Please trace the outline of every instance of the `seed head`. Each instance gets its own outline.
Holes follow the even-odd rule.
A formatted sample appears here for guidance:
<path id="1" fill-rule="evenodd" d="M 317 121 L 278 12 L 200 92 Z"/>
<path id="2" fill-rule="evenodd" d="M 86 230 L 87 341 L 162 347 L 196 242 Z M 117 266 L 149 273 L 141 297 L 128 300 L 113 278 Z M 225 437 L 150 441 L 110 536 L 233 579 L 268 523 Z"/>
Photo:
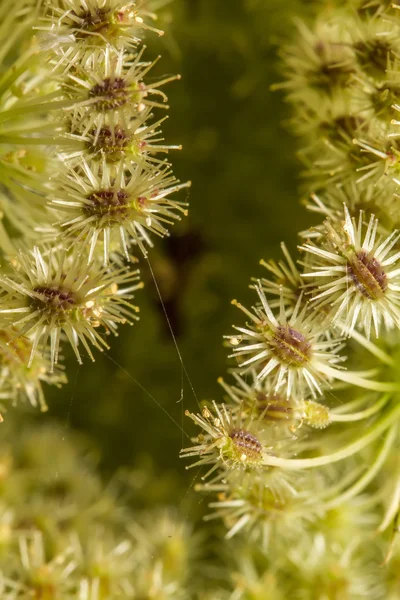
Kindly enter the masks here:
<path id="1" fill-rule="evenodd" d="M 88 67 L 93 66 L 106 47 L 110 47 L 114 50 L 132 50 L 140 44 L 143 30 L 152 30 L 162 35 L 162 31 L 153 27 L 145 21 L 150 19 L 152 15 L 143 8 L 143 2 L 119 0 L 60 0 L 56 3 L 51 0 L 45 0 L 41 9 L 41 24 L 37 29 L 43 32 L 40 40 L 43 49 L 47 50 L 51 49 L 55 56 L 54 61 L 56 65 L 65 69 L 65 66 L 79 63 L 84 64 Z"/>
<path id="2" fill-rule="evenodd" d="M 247 359 L 239 363 L 240 373 L 256 368 L 258 379 L 263 380 L 267 377 L 273 377 L 273 390 L 299 402 L 311 395 L 317 397 L 330 382 L 323 373 L 323 365 L 333 365 L 344 360 L 337 354 L 342 346 L 340 341 L 328 339 L 325 334 L 326 328 L 315 313 L 309 311 L 307 304 L 303 302 L 303 294 L 301 294 L 291 315 L 287 319 L 283 296 L 281 294 L 279 315 L 275 315 L 271 308 L 261 287 L 257 286 L 256 290 L 261 302 L 261 308 L 255 306 L 251 312 L 236 301 L 232 302 L 252 320 L 246 327 L 235 327 L 239 334 L 227 336 L 234 350 L 232 357 L 243 357 Z"/>
<path id="3" fill-rule="evenodd" d="M 167 165 L 147 167 L 133 164 L 128 167 L 122 161 L 113 169 L 104 161 L 90 165 L 84 160 L 80 168 L 70 168 L 66 176 L 56 183 L 60 189 L 54 191 L 50 206 L 68 214 L 68 218 L 60 221 L 59 225 L 68 239 L 75 244 L 81 240 L 90 247 L 87 259 L 91 262 L 97 245 L 103 242 L 105 265 L 109 260 L 111 235 L 116 235 L 119 239 L 119 246 L 129 261 L 128 247 L 131 241 L 138 244 L 143 254 L 147 253 L 145 245 L 152 245 L 148 232 L 162 237 L 168 234 L 167 226 L 180 218 L 179 213 L 186 214 L 186 204 L 168 197 L 183 188 L 189 187 L 190 183 L 180 184 L 175 178 Z"/>
<path id="4" fill-rule="evenodd" d="M 263 454 L 263 446 L 257 434 L 258 423 L 254 421 L 247 424 L 243 423 L 240 414 L 223 405 L 219 408 L 213 401 L 211 409 L 205 407 L 200 415 L 185 412 L 194 422 L 204 430 L 205 434 L 200 434 L 197 439 L 198 444 L 192 447 L 181 450 L 181 457 L 200 456 L 199 460 L 192 464 L 190 468 L 199 465 L 213 465 L 203 478 L 207 477 L 218 468 L 253 468 L 261 465 Z"/>
<path id="5" fill-rule="evenodd" d="M 328 308 L 333 321 L 342 325 L 343 331 L 349 334 L 356 328 L 363 329 L 369 338 L 372 325 L 378 337 L 383 324 L 386 329 L 391 329 L 400 323 L 400 252 L 392 251 L 400 237 L 396 231 L 387 237 L 377 236 L 379 221 L 371 214 L 365 231 L 364 212 L 360 210 L 358 221 L 350 216 L 348 208 L 344 206 L 345 220 L 341 224 L 328 219 L 325 223 L 325 234 L 315 243 L 304 244 L 301 249 L 308 253 L 308 272 L 302 276 L 312 283 L 312 301 L 316 306 Z"/>
<path id="6" fill-rule="evenodd" d="M 121 51 L 116 54 L 106 49 L 103 58 L 99 60 L 94 69 L 79 69 L 75 72 L 70 73 L 68 79 L 62 86 L 65 97 L 73 102 L 74 109 L 72 113 L 70 127 L 73 131 L 78 130 L 81 135 L 94 134 L 95 142 L 102 129 L 107 128 L 113 131 L 118 123 L 119 128 L 128 129 L 131 119 L 138 118 L 148 110 L 154 107 L 167 108 L 167 97 L 159 88 L 168 82 L 180 78 L 176 76 L 167 77 L 154 82 L 148 85 L 144 82 L 144 78 L 156 62 L 142 62 L 144 47 L 134 58 Z M 161 98 L 160 102 L 153 98 Z"/>
<path id="7" fill-rule="evenodd" d="M 47 352 L 43 355 L 36 354 L 29 368 L 28 365 L 32 350 L 32 341 L 27 337 L 19 335 L 18 330 L 12 328 L 0 331 L 0 398 L 10 400 L 14 403 L 27 401 L 34 407 L 39 406 L 42 411 L 47 410 L 42 384 L 43 382 L 60 387 L 67 380 L 60 366 L 51 372 L 51 364 Z"/>
<path id="8" fill-rule="evenodd" d="M 127 268 L 113 269 L 104 269 L 95 262 L 89 263 L 79 248 L 67 253 L 61 250 L 50 250 L 44 253 L 36 247 L 32 252 L 20 253 L 16 259 L 11 274 L 0 276 L 0 285 L 3 293 L 0 299 L 0 317 L 8 334 L 13 332 L 16 339 L 25 335 L 31 336 L 33 341 L 27 367 L 32 366 L 38 346 L 44 352 L 50 340 L 50 357 L 51 371 L 58 361 L 59 347 L 62 335 L 67 337 L 80 363 L 82 361 L 79 346 L 80 342 L 93 360 L 89 343 L 101 350 L 109 347 L 99 331 L 116 334 L 118 324 L 137 320 L 138 308 L 129 302 L 132 297 L 131 292 L 141 288 L 137 271 L 131 272 Z"/>
<path id="9" fill-rule="evenodd" d="M 106 124 L 98 130 L 97 128 L 87 131 L 85 120 L 86 109 L 77 110 L 74 119 L 69 121 L 64 134 L 63 147 L 63 155 L 71 166 L 79 166 L 83 158 L 100 161 L 104 158 L 109 163 L 117 163 L 124 160 L 128 163 L 136 163 L 154 165 L 160 165 L 163 161 L 155 156 L 159 153 L 167 153 L 171 150 L 181 149 L 181 146 L 165 144 L 160 126 L 167 116 L 153 123 L 149 122 L 152 116 L 149 107 L 127 123 L 119 122 L 111 122 Z"/>
<path id="10" fill-rule="evenodd" d="M 272 545 L 275 549 L 277 543 L 282 544 L 283 548 L 296 542 L 305 529 L 307 523 L 316 519 L 321 510 L 321 503 L 319 495 L 322 479 L 317 473 L 306 478 L 303 474 L 272 469 L 268 470 L 255 470 L 244 472 L 231 470 L 226 472 L 222 481 L 217 483 L 213 481 L 198 485 L 196 489 L 208 495 L 217 493 L 217 497 L 209 505 L 212 511 L 205 519 L 222 518 L 228 530 L 225 538 L 229 539 L 244 531 L 265 548 Z"/>

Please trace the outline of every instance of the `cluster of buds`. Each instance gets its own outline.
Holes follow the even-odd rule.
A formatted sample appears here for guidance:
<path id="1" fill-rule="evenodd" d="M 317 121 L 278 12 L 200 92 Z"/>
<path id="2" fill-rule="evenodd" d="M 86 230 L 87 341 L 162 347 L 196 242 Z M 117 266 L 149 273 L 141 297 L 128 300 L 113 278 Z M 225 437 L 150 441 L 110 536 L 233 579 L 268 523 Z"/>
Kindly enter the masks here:
<path id="1" fill-rule="evenodd" d="M 187 212 L 186 203 L 175 197 L 175 193 L 191 184 L 176 181 L 166 155 L 178 146 L 165 144 L 160 128 L 166 117 L 157 111 L 168 108 L 163 85 L 180 77 L 149 78 L 148 74 L 157 60 L 148 60 L 142 36 L 148 31 L 161 36 L 163 32 L 152 26 L 154 17 L 147 2 L 119 0 L 18 0 L 10 11 L 7 1 L 0 2 L 0 39 L 4 40 L 0 58 L 3 65 L 0 83 L 0 142 L 1 202 L 0 244 L 2 255 L 0 278 L 0 333 L 6 349 L 1 355 L 2 380 L 0 394 L 4 400 L 20 398 L 26 394 L 31 403 L 46 407 L 40 382 L 61 383 L 64 377 L 55 373 L 62 343 L 68 341 L 80 363 L 84 354 L 93 359 L 92 348 L 107 349 L 106 335 L 117 334 L 118 325 L 137 321 L 138 307 L 132 303 L 133 293 L 142 287 L 137 268 L 131 267 L 145 256 L 155 237 L 169 235 L 169 227 Z"/>

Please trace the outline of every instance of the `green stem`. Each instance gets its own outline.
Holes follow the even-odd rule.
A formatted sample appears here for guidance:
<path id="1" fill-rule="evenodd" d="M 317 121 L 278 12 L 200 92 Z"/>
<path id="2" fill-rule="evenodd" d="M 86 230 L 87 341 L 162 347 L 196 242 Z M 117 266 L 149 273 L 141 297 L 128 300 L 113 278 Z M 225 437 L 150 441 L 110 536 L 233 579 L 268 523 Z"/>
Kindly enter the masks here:
<path id="1" fill-rule="evenodd" d="M 334 453 L 322 456 L 312 458 L 294 459 L 285 459 L 264 454 L 263 463 L 268 466 L 278 467 L 285 469 L 298 469 L 318 467 L 334 463 L 349 457 L 358 452 L 378 438 L 391 424 L 397 420 L 400 415 L 400 404 L 397 404 L 394 410 L 390 412 L 383 418 L 375 424 L 369 432 L 355 441 Z"/>
<path id="2" fill-rule="evenodd" d="M 335 369 L 322 363 L 317 363 L 316 368 L 328 376 L 353 385 L 367 389 L 380 392 L 391 392 L 400 390 L 400 382 L 381 382 L 367 379 L 361 376 L 357 372 Z"/>
<path id="3" fill-rule="evenodd" d="M 365 405 L 368 401 L 368 396 L 364 396 L 356 399 L 345 403 L 332 409 L 336 415 L 346 413 L 347 415 L 350 411 L 358 408 Z"/>
<path id="4" fill-rule="evenodd" d="M 344 414 L 337 414 L 333 409 L 330 413 L 330 420 L 333 422 L 349 422 L 361 420 L 369 417 L 380 410 L 383 406 L 387 403 L 391 396 L 390 394 L 384 394 L 375 404 L 364 410 L 356 413 Z"/>
<path id="5" fill-rule="evenodd" d="M 393 495 L 391 500 L 389 504 L 383 519 L 378 529 L 379 532 L 383 532 L 390 524 L 395 518 L 397 513 L 400 508 L 400 472 L 398 475 Z"/>
<path id="6" fill-rule="evenodd" d="M 367 350 L 382 362 L 390 366 L 394 366 L 394 360 L 385 352 L 357 331 L 353 330 L 349 336 L 353 339 Z"/>
<path id="7" fill-rule="evenodd" d="M 353 497 L 363 490 L 374 478 L 381 468 L 387 458 L 396 437 L 397 429 L 397 424 L 394 424 L 390 429 L 386 437 L 381 449 L 372 465 L 362 477 L 351 487 L 343 493 L 325 504 L 324 507 L 326 511 L 334 508 Z"/>

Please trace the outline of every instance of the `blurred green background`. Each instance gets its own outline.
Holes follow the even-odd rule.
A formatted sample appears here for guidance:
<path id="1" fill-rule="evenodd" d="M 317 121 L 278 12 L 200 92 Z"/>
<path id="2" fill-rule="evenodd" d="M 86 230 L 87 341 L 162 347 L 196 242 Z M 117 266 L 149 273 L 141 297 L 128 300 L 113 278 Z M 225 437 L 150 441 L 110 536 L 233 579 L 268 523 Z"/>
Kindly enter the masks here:
<path id="1" fill-rule="evenodd" d="M 295 249 L 297 232 L 309 224 L 309 217 L 299 203 L 299 165 L 296 159 L 296 142 L 283 125 L 290 115 L 281 93 L 270 92 L 270 85 L 281 80 L 277 48 L 293 31 L 293 17 L 304 14 L 310 2 L 271 0 L 175 0 L 160 10 L 161 27 L 167 30 L 165 37 L 148 36 L 148 56 L 163 54 L 155 73 L 180 73 L 183 80 L 169 84 L 170 117 L 164 127 L 166 140 L 173 144 L 183 143 L 183 150 L 170 156 L 178 179 L 191 181 L 189 217 L 175 227 L 171 239 L 158 241 L 150 259 L 186 369 L 199 400 L 222 397 L 216 378 L 225 373 L 228 354 L 221 337 L 241 318 L 230 302 L 233 297 L 251 303 L 254 294 L 248 287 L 250 276 L 264 275 L 258 259 L 279 256 L 279 242 L 285 239 L 290 249 Z M 50 413 L 37 419 L 58 419 L 65 428 L 74 428 L 89 434 L 98 448 L 105 474 L 121 466 L 134 467 L 144 466 L 149 479 L 144 483 L 136 480 L 137 502 L 141 503 L 140 488 L 146 489 L 145 504 L 180 501 L 194 476 L 178 458 L 180 448 L 191 444 L 180 428 L 189 434 L 193 433 L 190 420 L 183 417 L 183 410 L 196 410 L 196 400 L 186 377 L 181 401 L 182 368 L 147 264 L 143 260 L 141 267 L 147 288 L 135 298 L 141 307 L 141 320 L 135 328 L 122 327 L 119 338 L 111 340 L 112 348 L 109 354 L 97 355 L 94 365 L 88 359 L 80 368 L 69 354 L 66 361 L 69 383 L 61 391 L 47 389 Z"/>

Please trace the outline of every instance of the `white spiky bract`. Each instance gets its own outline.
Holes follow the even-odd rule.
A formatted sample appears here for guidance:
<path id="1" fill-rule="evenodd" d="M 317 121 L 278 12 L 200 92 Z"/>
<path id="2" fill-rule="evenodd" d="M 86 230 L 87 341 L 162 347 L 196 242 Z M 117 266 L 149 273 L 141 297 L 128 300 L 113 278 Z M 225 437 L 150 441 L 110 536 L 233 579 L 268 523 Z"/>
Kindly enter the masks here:
<path id="1" fill-rule="evenodd" d="M 92 131 L 96 131 L 98 136 L 102 128 L 107 126 L 113 129 L 118 123 L 126 129 L 129 127 L 129 122 L 132 117 L 137 116 L 148 108 L 168 108 L 167 97 L 160 87 L 169 82 L 179 78 L 178 76 L 165 77 L 148 85 L 143 81 L 146 75 L 156 62 L 143 62 L 144 46 L 137 55 L 131 56 L 122 51 L 115 54 L 107 48 L 95 67 L 90 70 L 84 69 L 69 74 L 63 86 L 65 96 L 74 102 L 74 109 L 71 126 L 73 130 L 78 127 L 85 134 Z M 89 109 L 82 112 L 81 108 Z M 159 100 L 151 99 L 156 96 Z"/>
<path id="2" fill-rule="evenodd" d="M 272 309 L 280 306 L 280 297 L 283 296 L 288 311 L 292 310 L 296 304 L 298 297 L 301 292 L 303 284 L 298 267 L 289 252 L 285 244 L 281 242 L 281 250 L 285 259 L 277 262 L 273 260 L 266 261 L 261 259 L 260 264 L 268 270 L 272 275 L 272 279 L 263 278 L 260 280 L 253 278 L 256 285 L 260 282 L 262 288 L 266 296 L 272 298 L 269 302 Z"/>
<path id="3" fill-rule="evenodd" d="M 167 163 L 159 167 L 133 164 L 127 167 L 123 161 L 117 165 L 115 170 L 111 170 L 104 159 L 101 163 L 95 163 L 91 166 L 84 160 L 79 170 L 71 168 L 59 187 L 59 192 L 55 191 L 51 206 L 69 215 L 59 225 L 68 240 L 74 244 L 83 240 L 89 245 L 88 261 L 92 260 L 98 243 L 102 241 L 105 264 L 109 263 L 110 241 L 112 234 L 118 235 L 121 250 L 129 261 L 128 247 L 131 241 L 138 244 L 143 254 L 147 254 L 145 245 L 152 245 L 148 232 L 162 237 L 168 234 L 166 226 L 179 218 L 179 213 L 186 214 L 186 205 L 169 197 L 170 195 L 190 185 L 189 183 L 180 184 L 174 177 Z"/>
<path id="4" fill-rule="evenodd" d="M 196 490 L 207 493 L 217 492 L 217 499 L 209 504 L 212 512 L 205 517 L 206 521 L 218 518 L 223 519 L 227 526 L 226 540 L 245 532 L 265 548 L 278 543 L 284 548 L 285 543 L 293 543 L 307 525 L 316 520 L 321 511 L 321 505 L 319 501 L 317 491 L 321 484 L 322 480 L 317 473 L 311 482 L 298 474 L 280 472 L 275 470 L 265 471 L 244 472 L 230 471 L 226 473 L 222 482 L 199 484 Z"/>
<path id="5" fill-rule="evenodd" d="M 200 456 L 199 460 L 189 466 L 191 467 L 206 465 L 212 465 L 202 479 L 205 479 L 218 468 L 224 467 L 228 469 L 237 468 L 256 468 L 262 463 L 263 445 L 258 436 L 262 433 L 261 420 L 251 416 L 244 421 L 240 414 L 223 404 L 220 409 L 214 401 L 211 408 L 204 407 L 201 415 L 191 413 L 186 410 L 186 415 L 190 417 L 195 423 L 203 429 L 206 435 L 201 434 L 197 439 L 197 445 L 181 450 L 181 456 L 185 458 L 193 456 Z"/>
<path id="6" fill-rule="evenodd" d="M 27 367 L 32 351 L 32 340 L 20 334 L 16 329 L 11 328 L 7 330 L 1 330 L 0 335 L 0 398 L 14 404 L 28 400 L 33 407 L 40 407 L 41 412 L 48 410 L 43 389 L 43 382 L 60 387 L 66 381 L 66 377 L 61 366 L 51 369 L 51 363 L 48 353 L 41 355 L 35 353 L 31 366 Z"/>
<path id="7" fill-rule="evenodd" d="M 246 327 L 234 327 L 240 333 L 228 337 L 234 351 L 232 356 L 238 359 L 240 372 L 256 369 L 258 378 L 262 380 L 269 376 L 273 378 L 275 392 L 282 391 L 287 398 L 292 397 L 301 401 L 309 396 L 316 397 L 322 394 L 324 389 L 330 386 L 330 380 L 325 374 L 324 366 L 337 365 L 344 360 L 338 353 L 342 346 L 341 341 L 327 338 L 325 334 L 326 329 L 323 324 L 303 301 L 303 295 L 301 294 L 291 315 L 287 317 L 283 298 L 281 294 L 280 309 L 277 315 L 273 312 L 261 287 L 257 286 L 256 290 L 261 303 L 261 308 L 255 306 L 251 312 L 236 301 L 232 302 L 252 320 Z"/>
<path id="8" fill-rule="evenodd" d="M 100 128 L 87 131 L 84 121 L 83 114 L 87 109 L 76 110 L 76 114 L 68 125 L 68 129 L 65 133 L 65 142 L 62 149 L 61 157 L 68 162 L 68 165 L 78 167 L 83 159 L 100 161 L 105 159 L 111 168 L 116 163 L 126 159 L 128 165 L 132 163 L 146 163 L 159 165 L 165 161 L 157 157 L 158 153 L 167 153 L 171 150 L 179 150 L 182 146 L 166 144 L 160 126 L 167 117 L 162 118 L 153 123 L 151 119 L 151 108 L 147 109 L 135 116 L 132 116 L 128 123 L 111 122 Z"/>
<path id="9" fill-rule="evenodd" d="M 50 342 L 50 353 L 51 369 L 58 361 L 59 348 L 62 335 L 67 338 L 73 349 L 79 362 L 82 362 L 80 344 L 84 347 L 89 357 L 93 360 L 90 344 L 102 351 L 109 346 L 102 335 L 116 332 L 118 325 L 122 323 L 133 323 L 137 318 L 138 307 L 131 305 L 132 293 L 142 287 L 137 271 L 130 271 L 125 268 L 111 270 L 101 267 L 96 261 L 88 265 L 86 257 L 76 250 L 68 254 L 63 250 L 54 251 L 50 250 L 45 254 L 35 247 L 32 252 L 20 253 L 16 259 L 14 268 L 12 273 L 0 276 L 0 286 L 2 293 L 0 299 L 0 318 L 6 331 L 11 327 L 17 329 L 16 338 L 21 335 L 31 335 L 33 342 L 28 363 L 28 367 L 32 364 L 37 349 L 44 351 Z"/>
<path id="10" fill-rule="evenodd" d="M 63 67 L 79 63 L 90 67 L 105 45 L 110 45 L 117 50 L 137 47 L 142 41 L 143 30 L 150 30 L 162 35 L 163 31 L 152 26 L 148 21 L 155 18 L 154 14 L 145 9 L 143 0 L 136 1 L 114 0 L 63 0 L 56 2 L 49 0 L 44 1 L 42 23 L 36 28 L 42 32 L 40 40 L 42 49 L 53 49 L 56 54 L 59 65 Z"/>
<path id="11" fill-rule="evenodd" d="M 342 324 L 343 332 L 350 334 L 356 328 L 363 330 L 369 339 L 372 326 L 377 337 L 381 331 L 383 326 L 387 329 L 391 329 L 400 324 L 400 252 L 395 250 L 400 234 L 395 231 L 386 237 L 378 235 L 379 220 L 372 214 L 364 225 L 364 214 L 361 210 L 357 219 L 352 218 L 346 205 L 344 211 L 345 220 L 341 223 L 326 220 L 324 234 L 316 242 L 304 244 L 301 249 L 308 253 L 307 272 L 301 275 L 310 282 L 312 301 L 317 307 L 327 309 L 333 321 Z"/>

